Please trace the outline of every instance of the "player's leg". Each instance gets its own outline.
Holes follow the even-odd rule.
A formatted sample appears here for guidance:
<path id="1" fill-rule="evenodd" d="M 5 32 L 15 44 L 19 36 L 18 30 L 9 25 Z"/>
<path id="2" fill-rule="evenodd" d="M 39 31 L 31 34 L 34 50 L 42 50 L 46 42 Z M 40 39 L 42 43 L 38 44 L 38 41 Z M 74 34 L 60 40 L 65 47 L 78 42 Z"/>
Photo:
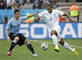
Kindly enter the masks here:
<path id="1" fill-rule="evenodd" d="M 58 33 L 54 30 L 52 30 L 50 34 L 51 34 L 51 39 L 52 37 L 53 42 L 55 45 L 55 46 L 54 50 L 58 52 L 59 52 L 58 42 L 57 35 L 58 37 Z"/>
<path id="2" fill-rule="evenodd" d="M 8 55 L 11 56 L 13 48 L 14 48 L 17 43 L 19 39 L 19 37 L 14 34 L 9 34 L 10 38 L 12 41 L 10 48 L 8 52 Z"/>
<path id="3" fill-rule="evenodd" d="M 62 37 L 59 43 L 67 49 L 73 52 L 74 50 L 70 47 L 68 43 L 64 42 L 63 38 Z"/>
<path id="4" fill-rule="evenodd" d="M 32 52 L 33 56 L 37 56 L 39 55 L 35 54 L 34 48 L 32 46 L 30 42 L 26 39 L 25 41 L 25 45 L 26 44 L 28 49 Z"/>
<path id="5" fill-rule="evenodd" d="M 35 54 L 35 52 L 31 44 L 23 34 L 19 33 L 18 35 L 19 37 L 19 41 L 18 42 L 19 46 L 23 45 L 25 43 L 26 44 L 28 49 L 32 52 L 33 56 L 37 56 L 37 54 Z"/>
<path id="6" fill-rule="evenodd" d="M 9 50 L 10 51 L 12 51 L 16 44 L 19 39 L 19 37 L 14 37 L 16 38 L 12 41 L 11 46 Z"/>
<path id="7" fill-rule="evenodd" d="M 74 55 L 75 53 L 78 57 L 78 54 L 76 50 L 74 49 L 76 48 L 71 48 L 69 44 L 65 42 L 64 42 L 63 38 L 61 38 L 59 43 L 67 49 L 72 52 L 74 52 Z"/>

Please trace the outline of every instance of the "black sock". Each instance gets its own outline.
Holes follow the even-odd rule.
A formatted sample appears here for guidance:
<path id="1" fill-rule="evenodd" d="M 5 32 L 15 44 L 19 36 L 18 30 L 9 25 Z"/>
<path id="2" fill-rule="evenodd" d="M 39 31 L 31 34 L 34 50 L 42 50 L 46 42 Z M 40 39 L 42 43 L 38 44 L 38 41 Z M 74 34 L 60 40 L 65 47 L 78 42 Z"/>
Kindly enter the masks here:
<path id="1" fill-rule="evenodd" d="M 33 55 L 35 53 L 33 48 L 31 44 L 27 44 L 28 49 L 32 52 Z"/>
<path id="2" fill-rule="evenodd" d="M 16 44 L 12 42 L 11 45 L 10 49 L 9 50 L 9 51 L 13 51 L 12 50 L 15 46 Z"/>

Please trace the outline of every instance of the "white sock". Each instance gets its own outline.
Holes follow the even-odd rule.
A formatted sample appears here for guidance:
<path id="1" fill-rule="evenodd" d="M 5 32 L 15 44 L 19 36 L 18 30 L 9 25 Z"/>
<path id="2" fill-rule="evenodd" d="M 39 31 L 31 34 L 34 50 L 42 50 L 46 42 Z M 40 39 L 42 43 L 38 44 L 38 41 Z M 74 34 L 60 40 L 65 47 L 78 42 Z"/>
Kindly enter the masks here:
<path id="1" fill-rule="evenodd" d="M 16 44 L 18 41 L 16 40 L 11 41 Z"/>
<path id="2" fill-rule="evenodd" d="M 59 34 L 57 37 L 58 42 L 60 42 L 61 36 Z"/>
<path id="3" fill-rule="evenodd" d="M 68 43 L 64 42 L 64 47 L 72 52 L 74 52 L 74 50 L 70 47 Z"/>
<path id="4" fill-rule="evenodd" d="M 54 35 L 52 36 L 53 42 L 54 43 L 56 48 L 58 48 L 58 44 L 57 37 Z"/>

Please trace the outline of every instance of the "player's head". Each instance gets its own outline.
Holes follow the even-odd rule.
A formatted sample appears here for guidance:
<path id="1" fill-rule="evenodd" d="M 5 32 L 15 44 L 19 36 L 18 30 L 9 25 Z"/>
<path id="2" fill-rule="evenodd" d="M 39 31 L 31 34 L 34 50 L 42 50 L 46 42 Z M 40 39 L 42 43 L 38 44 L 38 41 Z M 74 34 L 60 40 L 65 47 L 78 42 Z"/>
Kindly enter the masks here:
<path id="1" fill-rule="evenodd" d="M 53 8 L 54 7 L 50 4 L 47 4 L 47 9 L 49 13 L 51 13 Z"/>
<path id="2" fill-rule="evenodd" d="M 16 9 L 14 12 L 15 17 L 18 18 L 20 17 L 20 10 Z"/>

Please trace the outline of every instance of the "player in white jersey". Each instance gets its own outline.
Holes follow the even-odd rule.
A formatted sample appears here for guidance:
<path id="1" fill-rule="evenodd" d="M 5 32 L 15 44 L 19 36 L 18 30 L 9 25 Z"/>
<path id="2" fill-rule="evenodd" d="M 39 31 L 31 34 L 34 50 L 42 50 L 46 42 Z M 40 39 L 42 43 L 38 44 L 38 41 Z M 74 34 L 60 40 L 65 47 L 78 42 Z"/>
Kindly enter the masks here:
<path id="1" fill-rule="evenodd" d="M 53 10 L 53 9 L 52 5 L 48 4 L 47 6 L 47 10 L 45 10 L 39 14 L 36 18 L 36 22 L 38 22 L 42 16 L 43 18 L 44 16 L 45 21 L 47 25 L 48 30 L 50 34 L 54 44 L 55 44 L 55 46 L 54 50 L 58 52 L 59 52 L 59 48 L 58 45 L 59 43 L 67 49 L 69 50 L 78 56 L 78 54 L 75 48 L 71 48 L 68 43 L 64 42 L 63 38 L 61 37 L 59 33 L 60 33 L 61 29 L 59 25 L 59 17 L 60 15 L 68 17 L 70 21 L 71 20 L 73 22 L 75 21 L 71 19 L 70 16 L 61 11 L 57 10 Z"/>

